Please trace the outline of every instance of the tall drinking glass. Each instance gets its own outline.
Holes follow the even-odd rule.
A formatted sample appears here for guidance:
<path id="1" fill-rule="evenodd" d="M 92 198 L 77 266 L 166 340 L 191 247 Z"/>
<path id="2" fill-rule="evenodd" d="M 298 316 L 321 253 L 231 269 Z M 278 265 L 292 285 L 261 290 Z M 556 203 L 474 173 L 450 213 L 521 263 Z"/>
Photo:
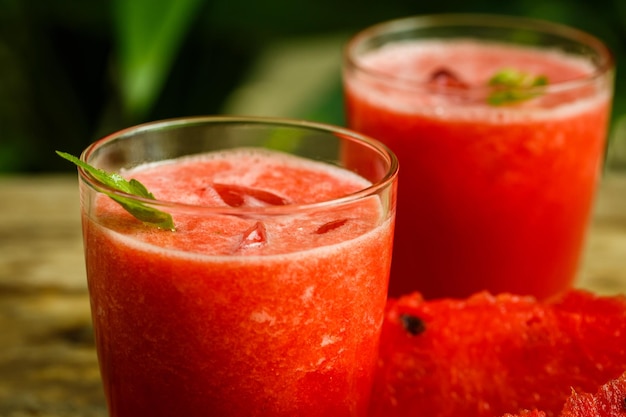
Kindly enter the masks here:
<path id="1" fill-rule="evenodd" d="M 226 117 L 200 117 L 156 122 L 117 132 L 89 146 L 80 158 L 96 168 L 140 181 L 156 199 L 135 197 L 114 190 L 83 169 L 78 169 L 88 283 L 102 379 L 111 417 L 164 416 L 365 416 L 387 292 L 395 211 L 397 161 L 384 145 L 359 134 L 331 126 L 286 120 Z M 173 227 L 159 227 L 134 217 L 110 197 L 121 199 L 147 210 L 172 215 Z"/>
<path id="2" fill-rule="evenodd" d="M 398 214 L 390 286 L 390 296 L 419 290 L 427 298 L 464 297 L 476 291 L 509 292 L 546 298 L 573 285 L 603 160 L 613 87 L 614 61 L 607 47 L 595 37 L 576 29 L 544 21 L 489 15 L 437 15 L 405 18 L 376 25 L 357 34 L 346 46 L 344 68 L 345 100 L 349 127 L 383 141 L 397 154 L 401 167 Z"/>

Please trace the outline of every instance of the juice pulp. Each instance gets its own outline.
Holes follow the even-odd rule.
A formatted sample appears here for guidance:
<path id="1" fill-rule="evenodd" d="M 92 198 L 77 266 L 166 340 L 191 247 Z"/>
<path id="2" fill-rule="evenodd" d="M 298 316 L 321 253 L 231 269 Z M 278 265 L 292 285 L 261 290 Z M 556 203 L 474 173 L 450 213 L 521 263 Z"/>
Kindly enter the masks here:
<path id="1" fill-rule="evenodd" d="M 400 161 L 398 212 L 389 295 L 394 296 L 418 290 L 426 297 L 465 297 L 476 291 L 509 292 L 547 297 L 571 285 L 575 276 L 601 165 L 610 106 L 610 88 L 591 83 L 557 94 L 549 93 L 515 105 L 495 106 L 487 104 L 486 97 L 464 97 L 434 93 L 426 87 L 420 90 L 406 86 L 418 83 L 423 86 L 435 72 L 445 68 L 469 86 L 484 86 L 490 77 L 504 68 L 514 68 L 536 75 L 546 75 L 550 83 L 587 76 L 592 70 L 589 64 L 557 52 L 482 43 L 470 40 L 434 41 L 390 45 L 363 58 L 364 66 L 405 81 L 394 86 L 349 68 L 344 75 L 347 116 L 349 127 L 387 143 Z"/>
<path id="2" fill-rule="evenodd" d="M 201 211 L 173 211 L 176 232 L 161 230 L 141 224 L 106 196 L 99 195 L 91 205 L 83 199 L 83 218 L 87 270 L 95 332 L 104 387 L 111 417 L 164 416 L 364 416 L 366 412 L 387 290 L 393 223 L 382 215 L 381 200 L 373 195 L 350 205 L 271 216 L 205 214 Z M 222 207 L 267 206 L 325 201 L 363 189 L 368 183 L 354 174 L 327 165 L 271 153 L 243 150 L 143 167 L 130 173 L 161 200 Z"/>

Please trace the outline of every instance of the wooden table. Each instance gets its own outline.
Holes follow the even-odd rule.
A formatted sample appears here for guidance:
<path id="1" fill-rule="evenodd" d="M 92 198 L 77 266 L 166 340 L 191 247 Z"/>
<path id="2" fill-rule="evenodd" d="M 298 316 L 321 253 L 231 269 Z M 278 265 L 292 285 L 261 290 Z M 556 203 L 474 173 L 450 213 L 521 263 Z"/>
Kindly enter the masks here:
<path id="1" fill-rule="evenodd" d="M 43 417 L 105 417 L 106 413 L 94 348 L 83 260 L 76 176 L 72 175 L 27 177 L 0 177 L 0 417 L 38 416 Z M 577 286 L 605 294 L 626 293 L 626 174 L 608 174 L 603 181 Z"/>

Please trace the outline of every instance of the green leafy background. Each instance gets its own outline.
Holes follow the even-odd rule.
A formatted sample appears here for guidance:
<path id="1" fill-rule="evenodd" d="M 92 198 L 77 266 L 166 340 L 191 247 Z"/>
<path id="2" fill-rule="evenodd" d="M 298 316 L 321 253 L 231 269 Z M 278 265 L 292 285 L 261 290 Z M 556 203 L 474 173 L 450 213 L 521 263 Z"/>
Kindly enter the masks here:
<path id="1" fill-rule="evenodd" d="M 145 121 L 182 116 L 242 112 L 302 118 L 343 125 L 338 57 L 342 44 L 351 34 L 373 23 L 409 15 L 450 12 L 474 12 L 519 15 L 547 19 L 575 26 L 596 35 L 607 43 L 615 54 L 618 67 L 608 162 L 617 169 L 626 168 L 626 82 L 620 71 L 626 64 L 626 3 L 622 0 L 448 0 L 444 2 L 427 2 L 419 0 L 199 0 L 0 0 L 0 174 L 68 171 L 73 168 L 54 154 L 55 148 L 77 154 L 90 142 L 115 130 Z"/>

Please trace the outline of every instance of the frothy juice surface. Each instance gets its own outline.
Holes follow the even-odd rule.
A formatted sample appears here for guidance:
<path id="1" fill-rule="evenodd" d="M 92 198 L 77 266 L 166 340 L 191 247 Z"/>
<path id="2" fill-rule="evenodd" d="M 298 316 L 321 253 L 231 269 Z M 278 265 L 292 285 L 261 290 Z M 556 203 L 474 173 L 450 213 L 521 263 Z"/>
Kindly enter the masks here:
<path id="1" fill-rule="evenodd" d="M 403 79 L 403 85 L 385 83 L 382 78 L 345 71 L 345 90 L 348 121 L 350 127 L 386 143 L 398 156 L 400 166 L 397 226 L 389 294 L 395 296 L 417 290 L 429 298 L 445 296 L 466 296 L 479 290 L 548 296 L 571 285 L 575 275 L 601 165 L 610 106 L 610 88 L 589 82 L 583 86 L 558 93 L 546 93 L 517 104 L 495 106 L 488 103 L 486 90 L 474 87 L 485 86 L 493 75 L 506 68 L 513 68 L 530 74 L 547 76 L 549 84 L 578 79 L 593 72 L 590 64 L 559 52 L 484 43 L 472 40 L 437 41 L 392 44 L 363 58 L 363 65 L 385 74 Z M 451 74 L 467 88 L 466 94 L 436 94 L 433 75 L 443 70 Z"/>
<path id="2" fill-rule="evenodd" d="M 384 307 L 391 251 L 392 223 L 383 217 L 380 199 L 373 195 L 349 206 L 302 211 L 280 216 L 210 214 L 189 210 L 172 212 L 177 231 L 160 230 L 140 223 L 107 197 L 100 194 L 90 215 L 83 213 L 87 267 L 97 344 L 111 417 L 162 416 L 365 416 Z M 359 191 L 369 184 L 364 179 L 335 167 L 280 154 L 245 149 L 145 166 L 123 175 L 140 180 L 160 200 L 231 209 L 235 207 L 273 207 L 325 201 Z"/>

